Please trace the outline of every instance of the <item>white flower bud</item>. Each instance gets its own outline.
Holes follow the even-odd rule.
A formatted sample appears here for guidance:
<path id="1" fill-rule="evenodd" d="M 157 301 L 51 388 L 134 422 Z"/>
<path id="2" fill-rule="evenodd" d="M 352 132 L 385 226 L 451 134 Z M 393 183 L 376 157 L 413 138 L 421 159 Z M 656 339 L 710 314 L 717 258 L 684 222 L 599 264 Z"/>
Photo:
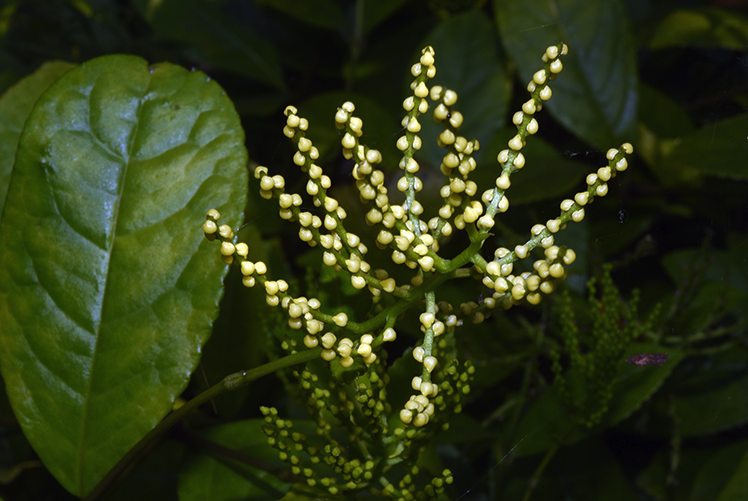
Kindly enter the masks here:
<path id="1" fill-rule="evenodd" d="M 327 332 L 322 336 L 321 340 L 322 344 L 325 349 L 331 349 L 335 344 L 336 340 L 336 336 L 331 332 Z"/>
<path id="2" fill-rule="evenodd" d="M 437 360 L 435 357 L 431 356 L 426 356 L 423 360 L 423 364 L 427 371 L 430 373 L 433 371 L 437 364 Z"/>
<path id="3" fill-rule="evenodd" d="M 348 322 L 348 318 L 346 314 L 343 312 L 339 313 L 333 317 L 333 322 L 339 327 L 344 327 L 346 326 Z"/>
<path id="4" fill-rule="evenodd" d="M 508 143 L 508 146 L 513 150 L 517 151 L 523 148 L 523 144 L 522 140 L 519 135 L 515 135 Z"/>
<path id="5" fill-rule="evenodd" d="M 225 256 L 231 256 L 234 252 L 235 251 L 235 247 L 232 243 L 228 242 L 222 242 L 221 247 L 221 254 Z"/>
<path id="6" fill-rule="evenodd" d="M 453 106 L 455 105 L 458 98 L 457 93 L 451 90 L 447 90 L 444 95 L 443 100 L 444 104 L 447 106 Z"/>
<path id="7" fill-rule="evenodd" d="M 358 353 L 361 357 L 366 358 L 371 355 L 372 351 L 372 348 L 370 344 L 362 344 L 358 347 L 357 351 Z"/>
<path id="8" fill-rule="evenodd" d="M 412 354 L 415 360 L 419 362 L 420 363 L 422 363 L 424 359 L 425 351 L 423 347 L 419 346 L 415 348 L 414 349 L 412 353 Z"/>

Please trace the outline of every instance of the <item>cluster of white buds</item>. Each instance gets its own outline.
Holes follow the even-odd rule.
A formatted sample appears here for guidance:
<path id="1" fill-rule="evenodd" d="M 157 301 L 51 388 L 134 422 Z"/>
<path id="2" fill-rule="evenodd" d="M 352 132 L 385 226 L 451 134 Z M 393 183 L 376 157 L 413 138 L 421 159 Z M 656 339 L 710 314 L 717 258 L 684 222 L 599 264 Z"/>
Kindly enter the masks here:
<path id="1" fill-rule="evenodd" d="M 625 156 L 634 153 L 631 143 L 625 143 L 618 149 L 612 148 L 607 152 L 608 166 L 601 167 L 596 173 L 589 174 L 586 179 L 587 189 L 576 194 L 573 198 L 561 201 L 559 217 L 548 220 L 545 225 L 537 224 L 530 229 L 531 237 L 527 242 L 516 246 L 511 250 L 501 247 L 495 250 L 495 259 L 485 264 L 483 284 L 494 291 L 492 299 L 500 301 L 505 309 L 524 300 L 532 304 L 538 304 L 542 299 L 541 293 L 550 294 L 555 290 L 557 281 L 563 281 L 568 275 L 565 266 L 571 265 L 577 259 L 574 250 L 554 245 L 554 234 L 565 228 L 568 222 L 581 222 L 585 215 L 585 206 L 592 203 L 596 196 L 605 196 L 608 191 L 607 182 L 619 172 L 624 171 L 628 165 Z M 513 274 L 513 263 L 527 257 L 532 250 L 539 247 L 544 250 L 545 259 L 536 260 L 533 264 L 533 272 L 527 271 L 517 275 Z M 464 303 L 462 309 L 465 315 L 471 314 L 474 309 L 470 303 Z M 496 305 L 495 301 L 484 301 L 484 307 L 491 309 Z M 499 154 L 499 161 L 504 160 L 505 150 Z"/>
<path id="2" fill-rule="evenodd" d="M 324 249 L 323 262 L 337 271 L 345 270 L 349 273 L 352 286 L 357 289 L 368 287 L 372 295 L 378 295 L 383 291 L 397 294 L 395 281 L 383 270 L 372 270 L 365 258 L 368 248 L 355 233 L 346 231 L 343 224 L 347 214 L 334 198 L 326 194 L 332 182 L 314 162 L 319 156 L 318 149 L 303 135 L 308 127 L 308 120 L 298 117 L 296 108 L 290 106 L 286 108 L 287 119 L 283 133 L 297 143 L 297 150 L 293 160 L 309 178 L 306 187 L 307 194 L 312 197 L 314 205 L 325 211 L 324 218 L 301 209 L 304 200 L 299 193 L 287 193 L 285 179 L 279 175 L 269 176 L 266 166 L 255 167 L 255 178 L 259 180 L 261 196 L 266 199 L 277 198 L 281 219 L 299 222 L 299 238 L 313 247 L 318 245 Z M 231 264 L 236 259 L 240 265 L 245 287 L 253 287 L 258 283 L 265 288 L 267 305 L 280 306 L 287 311 L 289 326 L 293 329 L 307 331 L 302 343 L 309 349 L 321 347 L 321 357 L 329 363 L 339 357 L 338 363 L 345 368 L 352 366 L 354 356 L 359 356 L 368 366 L 378 360 L 374 350 L 384 342 L 394 341 L 396 334 L 392 327 L 383 328 L 376 339 L 369 333 L 360 335 L 355 342 L 349 338 L 337 339 L 335 334 L 325 329 L 326 325 L 334 325 L 336 330 L 347 329 L 356 332 L 356 327 L 348 326 L 348 317 L 343 311 L 330 316 L 319 311 L 321 304 L 317 298 L 293 297 L 288 293 L 288 283 L 283 280 L 271 280 L 266 277 L 267 267 L 262 261 L 253 262 L 248 259 L 249 247 L 244 243 L 234 243 L 234 232 L 226 225 L 218 226 L 219 212 L 212 208 L 207 214 L 203 229 L 207 238 L 211 240 L 218 238 L 222 241 L 221 253 L 225 262 Z M 358 165 L 357 171 L 379 188 L 387 206 L 383 172 L 370 169 L 382 158 L 377 150 L 362 149 L 363 160 Z M 342 117 L 348 129 L 342 141 L 346 155 L 351 155 L 349 138 L 361 135 L 361 121 L 349 115 L 355 109 L 351 103 L 345 103 L 336 116 L 339 124 Z M 294 346 L 293 342 L 284 344 L 287 349 Z"/>
<path id="3" fill-rule="evenodd" d="M 216 225 L 220 215 L 211 209 L 203 228 L 207 238 L 221 240 L 221 254 L 226 263 L 239 262 L 246 287 L 264 286 L 268 304 L 286 309 L 290 328 L 307 331 L 302 342 L 307 349 L 319 349 L 322 358 L 348 369 L 358 355 L 367 366 L 377 362 L 376 350 L 385 342 L 395 340 L 394 319 L 409 309 L 427 303 L 420 317 L 423 342 L 413 350 L 413 356 L 422 366 L 422 374 L 412 379 L 413 395 L 399 414 L 403 423 L 423 427 L 432 418 L 439 389 L 430 376 L 437 366 L 445 368 L 449 360 L 437 360 L 437 337 L 451 331 L 468 317 L 474 324 L 485 320 L 498 305 L 505 309 L 524 301 L 535 305 L 569 274 L 566 267 L 575 261 L 575 251 L 554 243 L 554 235 L 569 223 L 583 220 L 586 206 L 607 193 L 609 180 L 627 167 L 626 156 L 634 152 L 629 142 L 607 153 L 609 164 L 586 177 L 587 189 L 562 202 L 559 216 L 531 228 L 529 240 L 512 248 L 496 248 L 493 260 L 487 261 L 479 252 L 494 225 L 494 217 L 510 208 L 507 194 L 512 176 L 526 165 L 522 150 L 528 137 L 539 131 L 535 115 L 552 95 L 549 85 L 563 68 L 560 58 L 569 52 L 565 43 L 549 47 L 542 57 L 544 68 L 536 72 L 528 86 L 530 97 L 512 119 L 518 131 L 496 158 L 501 168 L 493 186 L 481 192 L 470 176 L 477 166 L 473 156 L 481 145 L 458 134 L 464 117 L 454 108 L 459 98 L 454 90 L 427 84 L 436 74 L 433 49 L 427 46 L 412 69 L 411 95 L 404 100 L 403 134 L 395 145 L 403 153 L 399 164 L 402 174 L 395 185 L 405 200 L 400 204 L 391 202 L 385 182 L 380 152 L 363 144 L 363 120 L 355 115 L 354 103 L 344 102 L 333 118 L 340 133 L 343 156 L 354 161 L 352 172 L 361 202 L 370 205 L 365 217 L 367 225 L 377 227 L 376 247 L 390 254 L 392 262 L 415 270 L 409 284 L 398 285 L 385 269 L 373 269 L 366 257 L 369 250 L 359 236 L 345 229 L 346 212 L 328 192 L 332 182 L 317 163 L 319 152 L 306 135 L 309 124 L 291 105 L 285 109 L 286 124 L 282 132 L 298 146 L 292 160 L 308 177 L 305 190 L 318 211 L 305 211 L 303 194 L 286 192 L 286 182 L 281 175 L 270 175 L 267 168 L 259 165 L 254 172 L 264 199 L 278 199 L 280 217 L 299 224 L 299 238 L 310 246 L 322 248 L 322 261 L 348 279 L 355 289 L 370 291 L 374 307 L 370 318 L 357 324 L 344 313 L 325 314 L 318 298 L 291 297 L 286 281 L 267 279 L 265 263 L 249 261 L 247 244 L 235 243 L 232 228 Z M 415 156 L 422 145 L 420 119 L 429 109 L 429 97 L 435 104 L 433 119 L 444 126 L 436 141 L 445 151 L 440 168 L 447 180 L 440 190 L 442 204 L 429 220 L 416 195 L 425 187 L 418 175 L 420 168 Z M 436 301 L 436 287 L 445 280 L 477 275 L 492 293 L 479 303 L 469 300 L 456 309 L 449 304 Z M 467 248 L 449 260 L 439 255 L 439 240 L 456 230 L 465 230 L 471 242 Z M 532 264 L 533 271 L 514 271 L 514 264 L 529 257 L 534 249 L 542 249 L 544 255 Z"/>

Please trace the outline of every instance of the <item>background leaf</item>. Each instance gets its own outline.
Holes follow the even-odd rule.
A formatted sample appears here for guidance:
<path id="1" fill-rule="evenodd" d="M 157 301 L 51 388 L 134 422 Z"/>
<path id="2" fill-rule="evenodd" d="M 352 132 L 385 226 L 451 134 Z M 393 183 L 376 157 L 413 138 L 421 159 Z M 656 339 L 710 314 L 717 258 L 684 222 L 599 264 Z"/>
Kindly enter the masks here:
<path id="1" fill-rule="evenodd" d="M 667 47 L 682 46 L 720 47 L 740 51 L 744 50 L 748 43 L 748 17 L 736 11 L 713 7 L 706 7 L 698 9 L 686 9 L 673 11 L 658 25 L 650 42 L 650 48 L 655 49 Z"/>
<path id="2" fill-rule="evenodd" d="M 665 349 L 669 357 L 662 366 L 649 366 L 641 367 L 621 364 L 622 367 L 613 387 L 613 395 L 608 407 L 608 412 L 604 415 L 603 420 L 607 425 L 612 426 L 625 419 L 642 406 L 665 382 L 683 358 L 682 353 L 672 349 Z M 655 345 L 637 344 L 631 345 L 627 350 L 626 358 L 639 352 L 650 353 L 657 352 L 661 348 Z"/>
<path id="3" fill-rule="evenodd" d="M 25 122 L 39 96 L 54 82 L 74 65 L 60 61 L 53 61 L 43 65 L 33 74 L 25 78 L 10 89 L 0 98 L 0 222 L 2 218 L 2 209 L 4 205 L 19 138 Z"/>
<path id="4" fill-rule="evenodd" d="M 576 443 L 590 435 L 599 431 L 599 427 L 590 429 L 582 425 L 573 423 L 569 417 L 568 406 L 562 397 L 557 384 L 554 384 L 530 406 L 519 427 L 515 437 L 524 438 L 516 453 L 521 456 L 539 453 L 560 441 L 566 445 Z M 612 398 L 608 404 L 608 411 L 601 417 L 606 426 L 613 426 L 630 415 L 654 394 L 669 376 L 683 355 L 670 350 L 672 356 L 663 367 L 631 367 L 621 360 L 618 374 L 612 388 Z"/>
<path id="5" fill-rule="evenodd" d="M 540 58 L 548 46 L 562 41 L 569 46 L 570 53 L 562 59 L 564 71 L 552 85 L 553 96 L 547 105 L 553 116 L 567 128 L 598 149 L 605 150 L 626 140 L 633 140 L 637 106 L 637 75 L 634 42 L 622 3 L 617 0 L 495 0 L 494 6 L 504 46 L 516 63 L 523 83 L 529 82 L 541 63 Z"/>
<path id="6" fill-rule="evenodd" d="M 176 396 L 183 390 L 208 337 L 222 291 L 221 278 L 227 269 L 199 230 L 206 211 L 213 206 L 224 212 L 226 224 L 237 225 L 245 202 L 247 158 L 238 117 L 222 89 L 203 74 L 165 63 L 149 67 L 144 60 L 131 56 L 106 56 L 88 62 L 62 76 L 39 100 L 21 136 L 0 236 L 0 361 L 13 409 L 28 439 L 52 473 L 70 491 L 80 496 L 89 492 L 114 463 L 168 412 Z"/>
<path id="7" fill-rule="evenodd" d="M 213 66 L 259 80 L 278 88 L 283 88 L 284 84 L 276 51 L 268 41 L 257 35 L 253 31 L 233 22 L 230 15 L 225 8 L 226 1 L 203 2 L 194 0 L 167 0 L 159 2 L 147 2 L 140 0 L 134 4 L 162 37 L 176 41 L 192 47 L 192 56 L 196 55 L 207 64 Z"/>
<path id="8" fill-rule="evenodd" d="M 299 2 L 294 0 L 259 0 L 255 2 L 261 6 L 276 9 L 293 18 L 301 22 L 324 29 L 337 30 L 343 30 L 346 20 L 344 14 L 336 3 L 331 0 L 308 0 L 303 2 Z"/>
<path id="9" fill-rule="evenodd" d="M 691 359 L 687 367 L 689 376 L 681 373 L 674 385 L 674 408 L 682 425 L 682 435 L 687 436 L 699 436 L 717 433 L 724 430 L 744 426 L 748 419 L 748 362 L 746 362 L 746 350 L 738 348 L 727 353 L 721 354 L 713 359 Z"/>
<path id="10" fill-rule="evenodd" d="M 739 179 L 748 179 L 748 164 L 746 160 L 748 156 L 748 115 L 742 114 L 737 116 L 710 122 L 694 133 L 684 136 L 675 142 L 669 154 L 663 160 L 664 168 L 673 170 L 682 169 L 693 169 L 704 174 Z"/>
<path id="11" fill-rule="evenodd" d="M 260 429 L 266 423 L 261 419 L 254 419 L 217 426 L 199 433 L 192 439 L 195 444 L 210 450 L 212 444 L 229 449 L 236 454 L 232 456 L 197 454 L 189 458 L 186 470 L 180 480 L 179 493 L 181 501 L 195 501 L 207 499 L 222 501 L 257 499 L 279 499 L 288 489 L 289 485 L 281 481 L 270 473 L 256 467 L 261 466 L 270 471 L 282 468 L 283 464 L 278 458 L 278 452 L 268 445 L 268 438 Z M 303 429 L 313 433 L 313 427 L 308 426 Z M 294 423 L 294 427 L 304 423 Z M 255 464 L 250 466 L 247 462 Z"/>

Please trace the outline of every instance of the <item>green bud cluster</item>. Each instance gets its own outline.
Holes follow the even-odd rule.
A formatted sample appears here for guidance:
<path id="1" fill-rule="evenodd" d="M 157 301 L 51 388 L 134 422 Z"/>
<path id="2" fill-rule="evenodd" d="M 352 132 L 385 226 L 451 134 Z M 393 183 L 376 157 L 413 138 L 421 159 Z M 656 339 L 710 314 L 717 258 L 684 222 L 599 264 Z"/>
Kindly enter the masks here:
<path id="1" fill-rule="evenodd" d="M 454 338 L 463 323 L 481 323 L 497 309 L 506 309 L 523 302 L 537 304 L 569 275 L 565 268 L 576 260 L 574 250 L 554 244 L 555 234 L 585 217 L 585 209 L 597 197 L 606 196 L 610 179 L 627 168 L 627 158 L 634 150 L 628 142 L 607 152 L 608 164 L 587 176 L 585 189 L 561 203 L 559 216 L 532 227 L 528 238 L 511 248 L 497 247 L 490 262 L 480 252 L 490 235 L 498 214 L 508 211 L 511 177 L 525 167 L 527 160 L 522 152 L 528 137 L 538 132 L 537 114 L 552 95 L 550 85 L 564 67 L 560 59 L 569 52 L 565 43 L 549 47 L 542 56 L 544 67 L 535 73 L 527 88 L 530 96 L 512 120 L 518 132 L 497 156 L 498 167 L 494 185 L 481 190 L 471 177 L 478 165 L 473 155 L 481 148 L 479 142 L 459 135 L 464 118 L 456 106 L 459 97 L 454 90 L 428 84 L 436 76 L 435 51 L 427 46 L 412 69 L 411 94 L 404 101 L 403 134 L 395 144 L 401 152 L 398 204 L 390 197 L 379 151 L 363 144 L 363 120 L 356 116 L 354 103 L 344 102 L 333 117 L 340 134 L 343 157 L 353 161 L 352 173 L 361 203 L 366 205 L 365 222 L 377 231 L 373 242 L 365 243 L 361 236 L 346 228 L 347 210 L 330 194 L 331 180 L 317 163 L 321 154 L 306 135 L 310 123 L 292 106 L 286 107 L 283 134 L 297 146 L 292 160 L 305 176 L 304 193 L 289 192 L 284 176 L 272 175 L 265 165 L 253 169 L 263 198 L 278 200 L 280 218 L 297 225 L 299 240 L 320 251 L 322 263 L 370 298 L 371 308 L 364 318 L 353 319 L 342 308 L 323 304 L 322 299 L 294 294 L 286 280 L 270 278 L 265 262 L 250 260 L 247 243 L 237 242 L 232 228 L 219 224 L 220 213 L 210 210 L 202 227 L 207 239 L 220 241 L 223 262 L 240 266 L 244 286 L 263 288 L 267 305 L 284 310 L 289 328 L 300 333 L 296 339 L 289 337 L 281 346 L 291 354 L 303 349 L 318 350 L 321 358 L 294 373 L 307 409 L 317 423 L 318 446 L 308 446 L 302 437 L 287 436 L 288 424 L 277 418 L 275 409 L 265 409 L 268 437 L 295 474 L 304 475 L 309 486 L 323 487 L 331 495 L 367 488 L 403 499 L 436 498 L 452 475 L 447 472 L 420 491 L 413 485 L 415 460 L 433 435 L 448 424 L 449 417 L 462 408 L 474 370 L 471 364 L 458 364 Z M 385 344 L 397 339 L 396 320 L 410 310 L 417 310 L 422 338 L 410 352 L 421 368 L 411 381 L 412 396 L 405 402 L 388 402 Z M 443 202 L 429 218 L 417 195 L 424 189 L 416 156 L 422 146 L 421 121 L 433 103 L 433 119 L 444 127 L 435 141 L 444 151 L 440 169 L 445 181 L 439 192 Z M 488 289 L 480 303 L 468 300 L 457 306 L 437 299 L 437 287 L 446 280 L 475 277 Z M 374 249 L 388 254 L 394 266 L 406 267 L 410 276 L 408 283 L 398 283 L 387 269 L 374 269 L 367 254 Z M 450 258 L 440 255 L 440 240 L 462 230 L 470 240 L 466 248 Z M 405 476 L 396 486 L 385 475 L 397 463 L 407 464 Z M 514 265 L 534 254 L 538 254 L 529 271 L 515 271 Z M 327 473 L 307 472 L 301 462 L 327 465 Z M 340 429 L 347 430 L 347 443 L 341 444 Z M 299 447 L 307 453 L 306 460 L 292 451 Z"/>
<path id="2" fill-rule="evenodd" d="M 565 290 L 556 300 L 555 308 L 559 332 L 563 345 L 563 350 L 568 358 L 568 366 L 565 371 L 560 346 L 553 346 L 550 352 L 555 379 L 554 384 L 558 386 L 565 404 L 576 417 L 579 423 L 589 427 L 599 424 L 612 397 L 612 387 L 623 359 L 625 350 L 631 341 L 650 329 L 660 309 L 655 308 L 646 320 L 642 321 L 637 318 L 638 290 L 633 291 L 631 299 L 627 302 L 622 299 L 611 277 L 611 265 L 605 265 L 600 279 L 591 279 L 587 284 L 589 292 L 588 306 L 582 310 L 588 317 L 582 322 L 576 322 L 569 292 Z M 588 323 L 588 329 L 581 329 L 579 323 Z M 601 289 L 598 294 L 598 282 Z"/>

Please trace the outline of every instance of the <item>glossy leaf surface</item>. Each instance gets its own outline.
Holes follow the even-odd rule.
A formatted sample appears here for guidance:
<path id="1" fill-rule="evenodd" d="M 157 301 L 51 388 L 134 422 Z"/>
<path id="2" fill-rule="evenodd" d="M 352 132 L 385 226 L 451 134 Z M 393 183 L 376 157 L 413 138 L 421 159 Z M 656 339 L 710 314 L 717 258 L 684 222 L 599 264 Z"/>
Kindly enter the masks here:
<path id="1" fill-rule="evenodd" d="M 604 150 L 634 139 L 637 104 L 637 77 L 634 40 L 627 22 L 625 9 L 619 0 L 552 0 L 548 1 L 496 0 L 494 4 L 504 46 L 517 64 L 523 84 L 529 82 L 542 63 L 540 59 L 547 47 L 563 41 L 569 48 L 569 55 L 562 57 L 563 71 L 551 85 L 553 96 L 547 106 L 557 121 L 598 149 Z"/>
<path id="2" fill-rule="evenodd" d="M 39 96 L 62 75 L 75 65 L 60 61 L 53 61 L 43 65 L 33 74 L 22 80 L 0 97 L 0 221 L 12 170 L 16 150 L 23 126 Z"/>
<path id="3" fill-rule="evenodd" d="M 85 495 L 126 452 L 168 412 L 176 396 L 183 390 L 208 337 L 222 290 L 221 279 L 226 270 L 200 229 L 206 211 L 214 206 L 224 213 L 223 223 L 238 225 L 245 202 L 247 156 L 238 117 L 221 87 L 202 74 L 164 63 L 149 67 L 146 61 L 132 56 L 106 56 L 85 63 L 64 75 L 43 94 L 27 122 L 19 144 L 0 235 L 0 362 L 11 402 L 22 429 L 50 471 L 72 494 Z"/>

